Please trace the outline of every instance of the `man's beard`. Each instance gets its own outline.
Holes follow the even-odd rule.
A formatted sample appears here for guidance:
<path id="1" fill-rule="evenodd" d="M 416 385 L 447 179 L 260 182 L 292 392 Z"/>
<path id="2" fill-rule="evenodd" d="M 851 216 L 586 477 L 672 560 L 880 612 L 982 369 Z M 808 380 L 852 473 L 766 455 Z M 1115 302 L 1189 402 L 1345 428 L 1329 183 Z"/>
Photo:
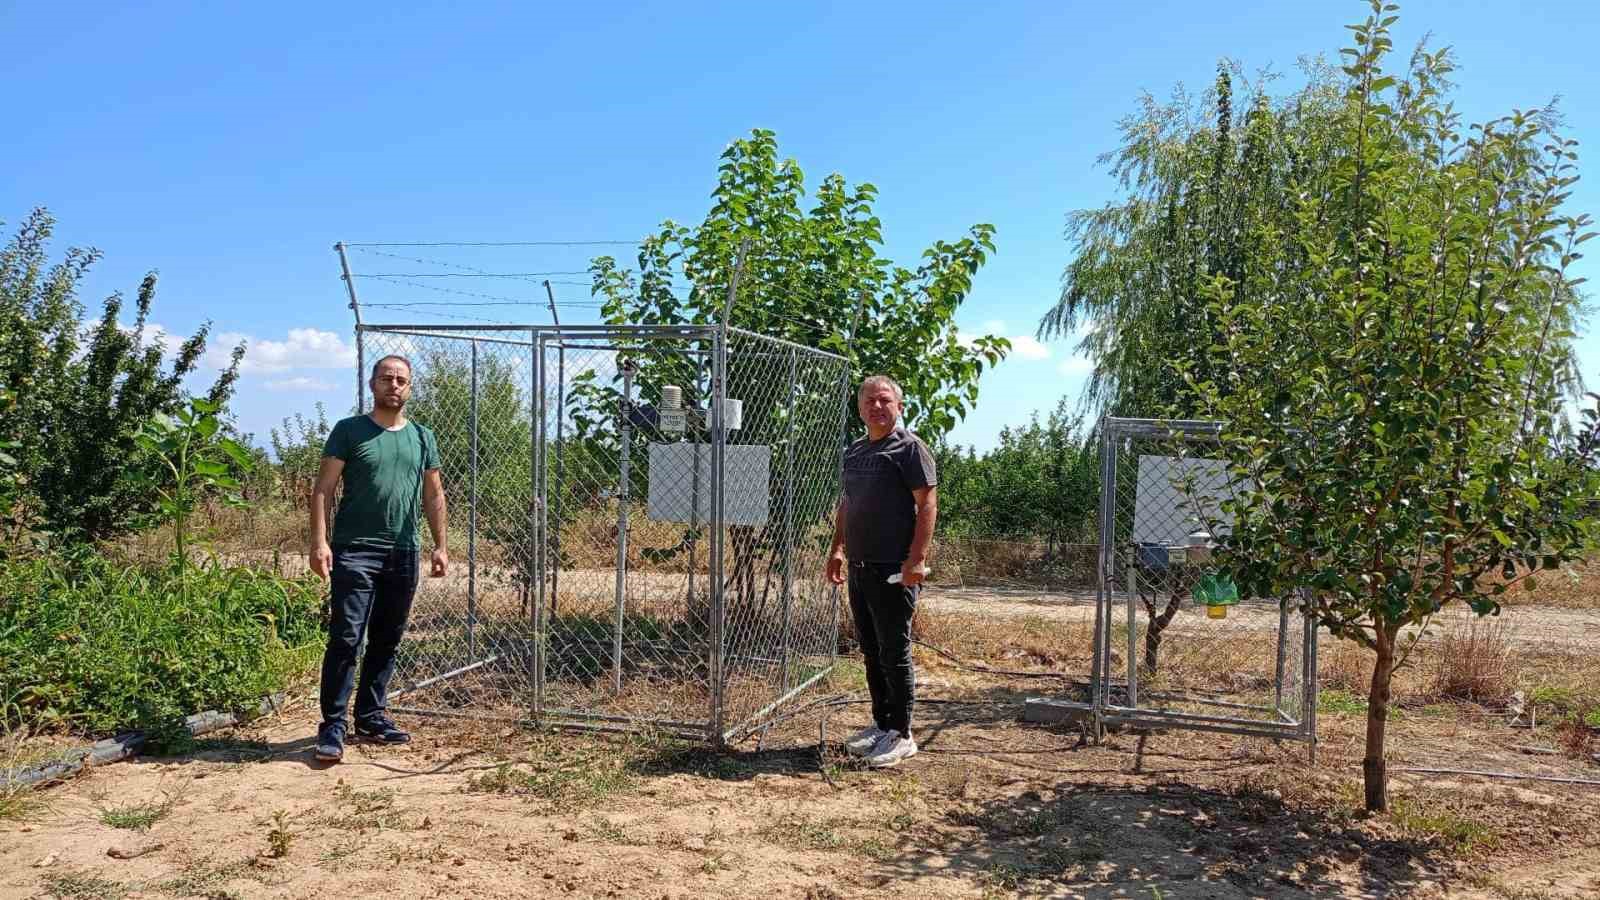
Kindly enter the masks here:
<path id="1" fill-rule="evenodd" d="M 391 409 L 395 411 L 402 411 L 407 401 L 403 398 L 393 398 L 385 397 L 380 395 L 376 399 L 377 405 L 385 409 Z"/>

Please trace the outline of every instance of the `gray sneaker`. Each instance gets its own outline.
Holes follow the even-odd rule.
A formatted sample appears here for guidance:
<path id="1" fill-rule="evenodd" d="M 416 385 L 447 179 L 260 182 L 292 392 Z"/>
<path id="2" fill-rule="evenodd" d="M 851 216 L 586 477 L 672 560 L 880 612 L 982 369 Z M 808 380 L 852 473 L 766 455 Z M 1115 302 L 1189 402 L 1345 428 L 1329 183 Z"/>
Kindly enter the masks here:
<path id="1" fill-rule="evenodd" d="M 892 730 L 884 733 L 865 759 L 866 765 L 872 768 L 886 768 L 896 766 L 902 761 L 916 754 L 918 749 L 914 739 L 909 736 L 903 736 L 897 731 Z"/>
<path id="2" fill-rule="evenodd" d="M 877 744 L 886 732 L 875 724 L 858 732 L 846 739 L 844 745 L 846 750 L 851 756 L 860 757 L 866 756 Z"/>

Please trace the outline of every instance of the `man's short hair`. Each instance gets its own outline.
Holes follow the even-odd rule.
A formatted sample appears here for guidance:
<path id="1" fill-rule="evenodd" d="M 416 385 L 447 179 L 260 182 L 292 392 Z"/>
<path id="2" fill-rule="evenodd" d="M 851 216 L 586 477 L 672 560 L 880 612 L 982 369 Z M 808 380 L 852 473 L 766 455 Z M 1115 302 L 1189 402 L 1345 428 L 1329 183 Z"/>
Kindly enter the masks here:
<path id="1" fill-rule="evenodd" d="M 897 402 L 904 406 L 904 392 L 900 385 L 892 378 L 886 375 L 879 374 L 866 377 L 858 388 L 857 396 L 858 402 L 864 397 L 869 389 L 875 386 L 887 386 L 894 392 Z"/>
<path id="2" fill-rule="evenodd" d="M 398 354 L 388 354 L 376 361 L 373 366 L 370 380 L 377 381 L 379 370 L 383 363 L 393 360 L 403 363 L 407 369 L 408 377 L 413 373 L 413 367 L 410 360 L 405 356 Z"/>

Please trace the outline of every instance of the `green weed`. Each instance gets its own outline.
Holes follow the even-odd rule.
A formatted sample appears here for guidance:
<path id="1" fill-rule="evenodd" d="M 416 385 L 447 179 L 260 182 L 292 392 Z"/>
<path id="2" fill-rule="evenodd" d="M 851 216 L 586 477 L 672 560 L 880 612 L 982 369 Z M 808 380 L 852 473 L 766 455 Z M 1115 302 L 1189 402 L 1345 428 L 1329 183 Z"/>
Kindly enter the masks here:
<path id="1" fill-rule="evenodd" d="M 267 833 L 267 855 L 273 858 L 282 858 L 288 856 L 295 834 L 290 830 L 287 812 L 281 809 L 274 812 L 272 820 L 272 826 Z"/>
<path id="2" fill-rule="evenodd" d="M 757 834 L 780 846 L 811 850 L 836 850 L 846 846 L 848 840 L 835 829 L 824 823 L 801 816 L 788 816 L 761 829 Z"/>
<path id="3" fill-rule="evenodd" d="M 114 828 L 141 831 L 146 831 L 156 823 L 167 816 L 176 804 L 176 796 L 166 795 L 162 800 L 128 804 L 102 809 L 100 819 L 103 824 Z"/>
<path id="4" fill-rule="evenodd" d="M 189 566 L 181 575 L 173 566 L 126 564 L 86 551 L 0 561 L 0 657 L 0 697 L 12 697 L 7 716 L 20 722 L 102 735 L 133 727 L 147 731 L 149 750 L 169 752 L 191 749 L 193 740 L 181 723 L 184 716 L 204 709 L 247 709 L 303 671 L 310 654 L 303 649 L 321 645 L 321 586 L 313 579 L 288 580 L 262 569 L 223 566 L 215 562 Z"/>
<path id="5" fill-rule="evenodd" d="M 76 870 L 52 872 L 41 880 L 49 895 L 62 899 L 85 900 L 119 900 L 131 892 L 132 887 L 124 883 L 106 879 L 92 873 Z"/>
<path id="6" fill-rule="evenodd" d="M 1392 798 L 1389 806 L 1392 820 L 1405 831 L 1415 836 L 1436 839 L 1455 852 L 1466 852 L 1479 848 L 1491 849 L 1498 845 L 1498 835 L 1490 827 L 1465 817 L 1453 810 L 1439 807 L 1415 798 Z"/>

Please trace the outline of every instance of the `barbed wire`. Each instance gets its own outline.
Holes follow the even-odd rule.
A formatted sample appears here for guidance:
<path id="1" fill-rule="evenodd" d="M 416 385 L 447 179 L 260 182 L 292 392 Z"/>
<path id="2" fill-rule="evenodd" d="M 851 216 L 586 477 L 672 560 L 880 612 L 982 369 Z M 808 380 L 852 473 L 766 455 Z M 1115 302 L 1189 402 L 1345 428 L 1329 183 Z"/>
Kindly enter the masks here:
<path id="1" fill-rule="evenodd" d="M 436 317 L 466 321 L 480 322 L 488 324 L 502 324 L 497 320 L 482 317 L 440 312 L 432 310 L 420 310 L 423 314 Z M 395 305 L 376 303 L 378 304 L 362 303 L 363 308 L 400 308 Z"/>
<path id="2" fill-rule="evenodd" d="M 503 307 L 508 306 L 521 307 L 548 308 L 549 303 L 540 301 L 519 301 L 510 300 L 506 301 L 471 302 L 439 301 L 418 301 L 362 303 L 363 308 L 415 308 L 430 307 L 459 308 Z M 599 308 L 606 305 L 599 301 L 558 301 L 554 304 L 559 308 Z"/>
<path id="3" fill-rule="evenodd" d="M 403 247 L 529 247 L 552 246 L 566 247 L 577 246 L 637 246 L 641 242 L 637 240 L 552 241 L 459 242 L 347 242 L 343 245 L 348 248 Z"/>
<path id="4" fill-rule="evenodd" d="M 382 281 L 435 292 L 487 300 L 534 305 L 542 305 L 547 301 L 543 298 L 518 298 L 467 291 L 430 285 L 390 276 L 372 275 L 366 277 Z M 550 282 L 556 284 L 587 286 L 584 282 Z"/>
<path id="5" fill-rule="evenodd" d="M 492 278 L 525 279 L 554 276 L 573 276 L 590 274 L 585 270 L 531 272 L 515 273 L 469 272 L 429 273 L 352 273 L 359 278 Z"/>

